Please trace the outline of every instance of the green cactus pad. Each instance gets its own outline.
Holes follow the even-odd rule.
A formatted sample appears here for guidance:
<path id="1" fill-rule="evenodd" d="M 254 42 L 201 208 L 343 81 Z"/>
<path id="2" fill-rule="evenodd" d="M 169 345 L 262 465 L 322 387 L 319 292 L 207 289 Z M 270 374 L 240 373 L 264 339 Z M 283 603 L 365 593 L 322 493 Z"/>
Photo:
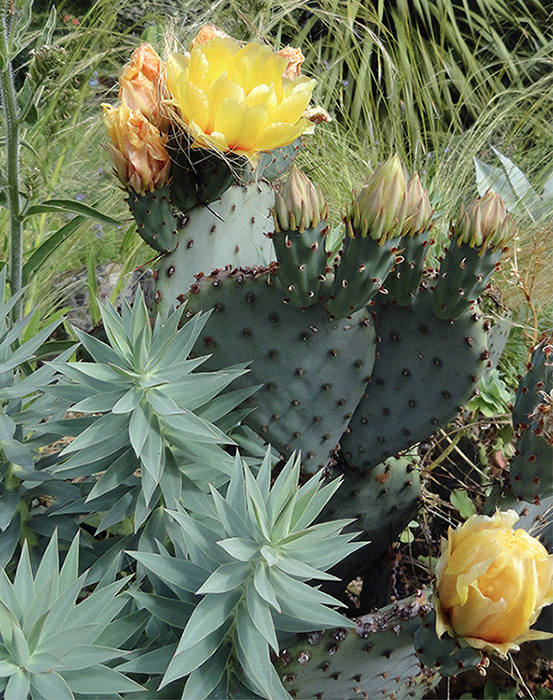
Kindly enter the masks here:
<path id="1" fill-rule="evenodd" d="M 400 307 L 380 298 L 372 308 L 375 314 L 375 328 L 380 341 L 377 347 L 377 357 L 370 382 L 349 426 L 350 432 L 343 436 L 341 443 L 345 457 L 353 467 L 371 467 L 426 438 L 451 420 L 472 393 L 487 361 L 486 333 L 477 315 L 466 312 L 454 322 L 437 319 L 432 312 L 432 292 L 422 289 L 411 307 Z"/>
<path id="2" fill-rule="evenodd" d="M 320 516 L 321 521 L 344 518 L 356 518 L 355 522 L 348 527 L 352 531 L 360 532 L 360 539 L 368 541 L 368 544 L 339 563 L 331 572 L 342 579 L 342 588 L 357 576 L 363 575 L 397 537 L 414 517 L 419 507 L 420 485 L 420 475 L 413 460 L 406 458 L 396 458 L 392 457 L 369 472 L 365 470 L 360 471 L 346 466 L 344 470 L 333 469 L 331 473 L 342 476 L 343 483 Z M 369 577 L 366 585 L 371 585 Z"/>
<path id="3" fill-rule="evenodd" d="M 174 251 L 177 245 L 177 221 L 172 211 L 170 201 L 171 197 L 170 188 L 166 187 L 141 194 L 129 190 L 127 201 L 132 214 L 137 224 L 137 231 L 144 241 L 158 252 L 167 253 Z"/>
<path id="4" fill-rule="evenodd" d="M 303 146 L 302 138 L 300 137 L 290 144 L 273 150 L 267 153 L 262 153 L 255 169 L 255 173 L 258 178 L 262 177 L 266 180 L 271 181 L 277 180 L 289 171 L 295 159 Z"/>
<path id="5" fill-rule="evenodd" d="M 279 266 L 277 277 L 290 303 L 301 308 L 309 306 L 318 301 L 319 291 L 325 279 L 327 254 L 325 248 L 325 236 L 328 230 L 328 222 L 324 219 L 317 226 L 302 231 L 279 231 L 274 233 L 272 237 Z"/>
<path id="6" fill-rule="evenodd" d="M 263 384 L 249 406 L 258 408 L 245 418 L 244 422 L 286 457 L 297 449 L 302 451 L 305 470 L 311 473 L 327 462 L 360 399 L 374 360 L 374 330 L 364 314 L 359 314 L 347 322 L 330 319 L 321 303 L 302 310 L 284 303 L 284 292 L 273 282 L 276 265 L 270 269 L 240 269 L 219 271 L 208 277 L 199 279 L 188 296 L 187 314 L 214 309 L 205 327 L 203 340 L 195 350 L 199 356 L 211 351 L 212 357 L 203 365 L 207 370 L 227 366 L 230 357 L 234 363 L 251 361 L 252 371 L 234 387 Z"/>
<path id="7" fill-rule="evenodd" d="M 424 263 L 430 240 L 430 231 L 426 231 L 418 235 L 401 237 L 397 247 L 402 251 L 398 254 L 393 270 L 386 279 L 385 285 L 389 300 L 401 306 L 409 306 L 417 296 L 421 280 Z"/>
<path id="8" fill-rule="evenodd" d="M 490 278 L 493 273 L 502 254 L 501 249 L 495 252 L 488 248 L 482 249 L 463 244 L 459 245 L 457 239 L 453 236 L 449 248 L 443 257 L 435 287 L 433 301 L 433 311 L 439 319 L 456 319 L 468 309 L 483 293 Z"/>
<path id="9" fill-rule="evenodd" d="M 225 266 L 264 265 L 274 259 L 273 244 L 266 236 L 274 227 L 269 211 L 274 199 L 272 187 L 267 183 L 256 183 L 245 187 L 237 185 L 230 188 L 220 199 L 209 206 L 199 205 L 187 212 L 182 221 L 178 234 L 178 247 L 172 255 L 168 255 L 161 259 L 157 270 L 156 291 L 156 309 L 165 315 L 189 289 L 198 273 L 209 275 L 214 269 Z"/>
<path id="10" fill-rule="evenodd" d="M 353 237 L 346 233 L 340 258 L 327 307 L 330 313 L 337 318 L 343 318 L 365 307 L 377 293 L 383 285 L 395 262 L 395 253 L 398 249 L 400 239 L 395 238 L 385 242 L 381 245 L 369 236 L 358 235 Z"/>
<path id="11" fill-rule="evenodd" d="M 285 687 L 294 698 L 323 700 L 377 698 L 422 698 L 439 678 L 437 673 L 429 669 L 422 672 L 414 649 L 413 637 L 420 621 L 419 615 L 429 613 L 429 607 L 424 596 L 409 598 L 357 619 L 357 628 L 348 630 L 344 628 L 310 633 L 288 646 L 275 663 L 276 669 Z"/>
<path id="12" fill-rule="evenodd" d="M 528 367 L 527 373 L 520 382 L 513 410 L 513 423 L 517 437 L 516 451 L 510 465 L 510 478 L 512 491 L 518 498 L 528 501 L 538 501 L 543 498 L 553 495 L 553 437 L 551 427 L 547 430 L 546 424 L 551 422 L 553 382 L 553 336 L 546 335 L 534 349 Z"/>
<path id="13" fill-rule="evenodd" d="M 476 667 L 482 660 L 482 654 L 471 647 L 462 647 L 457 640 L 446 634 L 441 639 L 437 636 L 435 628 L 436 615 L 434 610 L 424 618 L 415 634 L 414 643 L 417 656 L 424 665 L 429 668 L 439 669 L 440 673 L 445 676 L 455 676 L 464 671 Z"/>

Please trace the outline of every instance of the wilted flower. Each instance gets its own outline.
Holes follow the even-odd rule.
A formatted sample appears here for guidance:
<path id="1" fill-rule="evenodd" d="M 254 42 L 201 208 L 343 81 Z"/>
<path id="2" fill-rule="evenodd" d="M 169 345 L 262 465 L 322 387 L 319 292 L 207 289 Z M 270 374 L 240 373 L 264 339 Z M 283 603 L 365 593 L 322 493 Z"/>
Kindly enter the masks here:
<path id="1" fill-rule="evenodd" d="M 301 67 L 305 59 L 301 49 L 287 46 L 282 49 L 275 55 L 284 57 L 287 61 L 287 64 L 283 74 L 285 78 L 292 80 L 301 76 Z"/>
<path id="2" fill-rule="evenodd" d="M 458 245 L 465 244 L 471 247 L 481 247 L 481 253 L 488 247 L 494 252 L 503 248 L 509 243 L 515 233 L 513 223 L 508 214 L 501 197 L 489 189 L 482 198 L 477 198 L 465 207 L 461 206 L 458 212 L 454 228 L 454 235 L 458 242 Z"/>
<path id="3" fill-rule="evenodd" d="M 274 53 L 266 46 L 250 43 L 242 47 L 232 39 L 213 32 L 213 37 L 202 43 L 193 40 L 189 54 L 171 54 L 166 64 L 167 85 L 174 99 L 169 102 L 177 110 L 174 116 L 191 134 L 193 147 L 211 148 L 224 153 L 231 152 L 253 158 L 261 151 L 267 151 L 289 144 L 313 126 L 303 115 L 310 100 L 315 81 L 301 76 L 290 79 L 285 76 L 289 62 L 286 57 Z"/>
<path id="4" fill-rule="evenodd" d="M 461 637 L 471 646 L 480 649 L 495 650 L 502 654 L 518 649 L 520 643 L 533 639 L 549 638 L 551 634 L 528 629 L 536 620 L 542 608 L 553 602 L 553 558 L 539 541 L 522 529 L 513 530 L 513 526 L 519 517 L 514 510 L 503 512 L 498 511 L 493 517 L 474 515 L 455 530 L 449 528 L 448 539 L 442 541 L 442 552 L 436 567 L 437 583 L 436 630 L 439 637 L 446 631 Z"/>
<path id="5" fill-rule="evenodd" d="M 322 220 L 328 218 L 328 206 L 320 188 L 314 185 L 309 178 L 294 165 L 286 181 L 276 194 L 275 201 L 275 206 L 273 211 L 276 229 L 285 231 L 298 230 L 302 233 L 307 228 L 314 228 Z"/>
<path id="6" fill-rule="evenodd" d="M 373 174 L 369 177 L 353 203 L 351 210 L 346 213 L 350 224 L 350 232 L 353 237 L 353 231 L 364 237 L 369 236 L 382 244 L 387 240 L 401 234 L 407 208 L 407 182 L 404 169 L 398 156 L 394 155 L 379 166 Z"/>
<path id="7" fill-rule="evenodd" d="M 104 103 L 104 122 L 112 142 L 108 147 L 114 163 L 117 176 L 123 185 L 141 193 L 163 187 L 167 183 L 171 162 L 165 146 L 169 137 L 163 134 L 141 113 L 129 108 L 125 103 L 116 108 Z"/>
<path id="8" fill-rule="evenodd" d="M 143 42 L 132 54 L 130 63 L 123 68 L 120 78 L 120 90 L 119 97 L 122 102 L 132 109 L 141 113 L 153 124 L 163 131 L 167 131 L 169 124 L 168 118 L 161 113 L 162 101 L 164 90 L 163 83 L 161 79 L 163 65 L 159 56 L 152 46 Z"/>

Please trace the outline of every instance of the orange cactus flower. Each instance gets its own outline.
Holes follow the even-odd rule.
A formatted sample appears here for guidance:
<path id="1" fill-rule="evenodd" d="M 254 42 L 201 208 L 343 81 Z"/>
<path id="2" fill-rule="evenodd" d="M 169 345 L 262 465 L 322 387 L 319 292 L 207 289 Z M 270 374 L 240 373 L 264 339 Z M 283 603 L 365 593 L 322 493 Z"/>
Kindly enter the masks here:
<path id="1" fill-rule="evenodd" d="M 166 94 L 162 78 L 163 72 L 163 64 L 159 56 L 152 46 L 143 42 L 132 54 L 130 63 L 123 68 L 119 81 L 120 85 L 119 99 L 130 108 L 143 114 L 151 123 L 162 131 L 167 131 L 169 126 L 169 119 L 163 113 L 163 106 L 162 101 Z"/>

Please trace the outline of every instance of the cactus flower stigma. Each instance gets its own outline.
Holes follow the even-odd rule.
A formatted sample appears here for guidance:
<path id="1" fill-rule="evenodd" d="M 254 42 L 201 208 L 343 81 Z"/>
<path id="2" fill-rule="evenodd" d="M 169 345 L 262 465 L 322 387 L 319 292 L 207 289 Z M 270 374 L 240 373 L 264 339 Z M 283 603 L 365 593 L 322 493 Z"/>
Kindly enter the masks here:
<path id="1" fill-rule="evenodd" d="M 494 650 L 504 655 L 509 651 L 518 650 L 520 643 L 533 639 L 549 638 L 550 634 L 530 629 L 544 606 L 553 603 L 553 558 L 539 541 L 524 530 L 512 528 L 519 517 L 514 510 L 503 512 L 497 511 L 494 516 L 473 515 L 455 530 L 449 528 L 448 539 L 442 541 L 442 552 L 436 566 L 437 610 L 436 630 L 439 637 L 445 632 L 458 635 L 471 647 L 486 650 Z"/>
<path id="2" fill-rule="evenodd" d="M 322 220 L 328 218 L 328 206 L 319 187 L 315 186 L 308 177 L 294 165 L 287 180 L 277 193 L 273 212 L 276 230 L 297 230 L 301 233 L 307 228 L 314 228 Z"/>
<path id="3" fill-rule="evenodd" d="M 153 47 L 146 43 L 142 43 L 132 54 L 130 62 L 122 70 L 119 81 L 120 85 L 119 99 L 130 108 L 143 114 L 151 123 L 162 131 L 167 131 L 169 126 L 169 118 L 162 114 L 162 99 L 164 95 L 164 89 L 161 77 L 163 66 L 161 59 Z"/>
<path id="4" fill-rule="evenodd" d="M 482 252 L 487 248 L 494 251 L 500 250 L 509 244 L 515 233 L 512 221 L 507 213 L 503 200 L 495 192 L 488 190 L 482 198 L 477 198 L 464 208 L 463 204 L 459 209 L 453 230 L 459 246 L 463 244 L 473 247 L 480 247 Z"/>
<path id="5" fill-rule="evenodd" d="M 168 140 L 142 113 L 134 110 L 123 104 L 116 108 L 104 103 L 104 122 L 112 142 L 108 147 L 115 166 L 115 171 L 121 183 L 139 194 L 161 188 L 167 183 L 171 162 L 165 146 Z"/>
<path id="6" fill-rule="evenodd" d="M 359 233 L 362 237 L 369 236 L 381 244 L 401 234 L 407 210 L 407 182 L 404 169 L 399 158 L 396 154 L 378 167 L 374 173 L 370 176 L 352 204 L 351 211 L 347 211 L 346 218 L 349 223 L 349 230 L 352 237 Z"/>
<path id="7" fill-rule="evenodd" d="M 190 52 L 183 54 L 172 54 L 166 62 L 167 85 L 172 96 L 168 103 L 174 111 L 174 120 L 181 124 L 190 135 L 193 147 L 214 149 L 222 153 L 233 153 L 246 156 L 254 161 L 258 153 L 287 145 L 312 128 L 311 122 L 303 116 L 310 100 L 315 81 L 299 75 L 290 79 L 289 59 L 260 44 L 250 43 L 242 47 L 231 38 L 212 31 L 213 36 L 205 41 L 192 42 Z"/>

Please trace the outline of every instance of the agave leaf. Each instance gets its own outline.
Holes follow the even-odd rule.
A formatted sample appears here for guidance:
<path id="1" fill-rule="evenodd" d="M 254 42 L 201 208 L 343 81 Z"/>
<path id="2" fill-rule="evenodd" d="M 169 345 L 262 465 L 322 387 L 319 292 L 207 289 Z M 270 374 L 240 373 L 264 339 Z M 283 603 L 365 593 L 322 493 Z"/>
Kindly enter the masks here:
<path id="1" fill-rule="evenodd" d="M 110 454 L 123 447 L 128 442 L 127 432 L 128 418 L 124 415 L 113 415 L 109 414 L 101 417 L 95 422 L 87 428 L 68 445 L 65 447 L 61 454 L 63 456 L 87 448 L 94 447 L 94 455 L 95 459 Z"/>
<path id="2" fill-rule="evenodd" d="M 328 502 L 336 492 L 342 483 L 340 479 L 336 479 L 317 490 L 316 489 L 320 481 L 319 475 L 314 475 L 300 490 L 296 503 L 296 510 L 295 515 L 290 525 L 294 530 L 302 530 L 310 525 L 320 513 Z"/>
<path id="3" fill-rule="evenodd" d="M 126 552 L 153 573 L 164 581 L 186 591 L 194 593 L 203 583 L 206 579 L 208 573 L 203 568 L 192 562 L 185 561 L 181 559 L 176 559 L 167 555 L 157 554 L 146 552 L 130 551 Z"/>
<path id="4" fill-rule="evenodd" d="M 270 660 L 268 644 L 256 627 L 251 619 L 245 606 L 240 606 L 236 621 L 236 637 L 238 642 L 239 658 L 245 671 L 263 691 L 265 697 L 272 698 L 276 696 L 281 698 L 281 694 L 275 690 L 281 686 L 279 679 Z"/>
<path id="5" fill-rule="evenodd" d="M 163 391 L 153 388 L 148 390 L 145 396 L 153 410 L 153 411 L 162 416 L 181 414 L 185 412 L 183 408 L 180 408 L 170 396 L 170 387 L 164 387 Z"/>
<path id="6" fill-rule="evenodd" d="M 228 593 L 209 595 L 205 596 L 196 607 L 184 630 L 178 645 L 176 654 L 180 654 L 196 645 L 216 630 L 225 629 L 232 621 L 232 614 L 241 597 L 241 591 L 236 590 Z"/>
<path id="7" fill-rule="evenodd" d="M 120 650 L 103 646 L 93 645 L 77 645 L 64 654 L 63 663 L 66 669 L 70 671 L 75 671 L 86 668 L 118 658 L 125 653 Z"/>
<path id="8" fill-rule="evenodd" d="M 4 691 L 4 700 L 25 700 L 28 696 L 30 685 L 28 674 L 23 669 L 19 669 L 15 674 L 11 675 Z"/>
<path id="9" fill-rule="evenodd" d="M 52 605 L 45 621 L 41 629 L 37 647 L 40 648 L 43 641 L 47 639 L 59 631 L 62 627 L 66 619 L 68 614 L 75 602 L 84 582 L 85 577 L 83 574 L 79 579 L 75 579 L 72 584 L 64 587 L 60 595 Z M 60 585 L 59 579 L 57 584 Z"/>
<path id="10" fill-rule="evenodd" d="M 141 452 L 149 430 L 150 418 L 149 408 L 146 401 L 141 401 L 135 408 L 132 414 L 129 425 L 129 438 L 132 446 L 137 457 L 140 457 Z"/>
<path id="11" fill-rule="evenodd" d="M 0 604 L 5 605 L 5 610 L 9 613 L 10 619 L 9 625 L 11 626 L 11 620 L 21 619 L 23 613 L 17 596 L 14 590 L 14 587 L 3 568 L 0 571 Z M 2 629 L 2 635 L 4 635 L 4 630 Z"/>
<path id="12" fill-rule="evenodd" d="M 233 507 L 236 512 L 241 513 L 246 513 L 246 503 L 245 488 L 244 473 L 242 467 L 242 461 L 238 451 L 235 456 L 230 482 L 227 490 L 226 499 L 229 504 Z"/>
<path id="13" fill-rule="evenodd" d="M 249 579 L 246 590 L 246 601 L 248 613 L 250 617 L 257 629 L 277 655 L 279 651 L 279 646 L 271 613 L 268 604 L 256 591 L 253 581 Z"/>
<path id="14" fill-rule="evenodd" d="M 196 442 L 231 444 L 233 443 L 232 439 L 226 435 L 215 426 L 211 424 L 192 413 L 188 411 L 177 415 L 167 415 L 163 417 L 163 423 L 167 430 L 170 438 L 180 447 L 185 450 L 189 441 Z"/>
<path id="15" fill-rule="evenodd" d="M 136 673 L 161 675 L 165 672 L 176 649 L 176 643 L 158 648 L 150 651 L 146 651 L 140 649 L 132 653 L 132 658 L 117 667 L 117 671 L 128 673 Z"/>
<path id="16" fill-rule="evenodd" d="M 244 463 L 244 471 L 246 487 L 246 495 L 248 503 L 248 513 L 251 523 L 259 528 L 263 536 L 266 540 L 270 540 L 270 532 L 267 512 L 263 498 L 256 481 L 248 468 Z"/>
<path id="17" fill-rule="evenodd" d="M 112 413 L 117 414 L 127 414 L 135 410 L 140 403 L 142 398 L 144 395 L 144 390 L 138 387 L 131 387 L 126 393 L 121 396 L 117 402 L 112 405 Z"/>
<path id="18" fill-rule="evenodd" d="M 169 397 L 173 398 L 181 406 L 189 410 L 194 410 L 207 403 L 224 389 L 237 378 L 245 374 L 247 370 L 241 369 L 227 369 L 222 371 L 209 373 L 205 372 L 195 375 L 188 375 L 183 379 L 172 382 L 164 389 L 164 393 Z"/>
<path id="19" fill-rule="evenodd" d="M 37 674 L 48 673 L 54 670 L 58 670 L 64 668 L 65 664 L 65 660 L 63 661 L 57 656 L 50 652 L 44 652 L 36 651 L 30 655 L 25 665 L 27 671 L 33 674 Z"/>
<path id="20" fill-rule="evenodd" d="M 74 700 L 74 696 L 67 682 L 59 673 L 53 671 L 48 673 L 35 674 L 31 676 L 31 688 L 33 697 L 45 698 L 47 700 Z"/>
<path id="21" fill-rule="evenodd" d="M 86 498 L 85 503 L 97 498 L 113 490 L 118 486 L 124 483 L 129 477 L 133 475 L 138 468 L 139 464 L 132 449 L 128 449 L 115 459 L 111 466 L 103 473 Z"/>
<path id="22" fill-rule="evenodd" d="M 9 677 L 15 673 L 16 673 L 19 668 L 18 666 L 7 659 L 0 659 L 0 678 L 5 678 Z"/>
<path id="23" fill-rule="evenodd" d="M 181 652 L 178 648 L 163 677 L 160 688 L 177 679 L 186 676 L 210 659 L 223 642 L 231 625 L 230 619 L 222 626 L 209 633 L 209 635 L 205 636 L 193 646 Z"/>
<path id="24" fill-rule="evenodd" d="M 163 622 L 173 627 L 180 629 L 184 628 L 192 613 L 195 606 L 195 602 L 189 601 L 185 601 L 153 594 L 149 594 L 139 591 L 129 591 L 129 593 L 136 602 L 152 615 Z"/>
<path id="25" fill-rule="evenodd" d="M 39 587 L 35 582 L 35 597 L 32 604 L 24 611 L 22 628 L 25 635 L 28 638 L 34 626 L 51 604 L 57 597 L 57 582 L 58 574 L 56 565 L 56 570 L 52 571 L 50 578 Z"/>
<path id="26" fill-rule="evenodd" d="M 219 396 L 216 396 L 200 407 L 196 409 L 196 413 L 203 419 L 212 423 L 219 421 L 263 386 L 261 384 L 256 386 L 248 387 L 227 392 Z M 221 429 L 225 430 L 220 424 Z"/>
<path id="27" fill-rule="evenodd" d="M 108 344 L 87 333 L 85 333 L 78 328 L 74 328 L 74 332 L 84 348 L 96 363 L 100 363 L 106 365 L 112 364 L 117 365 L 122 363 L 126 364 L 126 369 L 132 369 L 131 365 L 126 363 L 122 357 Z"/>
<path id="28" fill-rule="evenodd" d="M 27 540 L 24 541 L 13 585 L 14 590 L 20 605 L 20 610 L 25 610 L 31 605 L 35 595 L 35 591 L 33 575 L 29 555 Z"/>
<path id="29" fill-rule="evenodd" d="M 210 561 L 219 564 L 229 563 L 230 557 L 216 545 L 215 539 L 220 539 L 214 531 L 184 513 L 177 511 L 167 511 L 169 515 L 177 521 L 183 528 L 185 537 L 192 540 L 197 547 L 208 557 Z"/>
<path id="30" fill-rule="evenodd" d="M 6 491 L 1 495 L 0 504 L 0 530 L 5 531 L 9 525 L 20 504 L 20 497 L 18 491 Z"/>
<path id="31" fill-rule="evenodd" d="M 236 512 L 220 494 L 217 490 L 211 487 L 211 493 L 219 519 L 225 529 L 226 533 L 237 538 L 249 539 L 249 529 L 240 514 Z"/>
<path id="32" fill-rule="evenodd" d="M 277 567 L 285 573 L 298 579 L 306 580 L 315 579 L 333 581 L 341 580 L 338 577 L 313 567 L 308 564 L 281 553 L 279 559 Z"/>
<path id="33" fill-rule="evenodd" d="M 61 675 L 67 681 L 73 692 L 85 695 L 91 695 L 96 697 L 100 697 L 104 695 L 111 695 L 115 693 L 134 692 L 144 689 L 142 686 L 114 670 L 102 665 L 97 665 L 92 668 L 79 669 L 78 671 L 63 671 Z"/>
<path id="34" fill-rule="evenodd" d="M 279 599 L 284 613 L 301 620 L 311 625 L 312 629 L 339 627 L 346 627 L 353 628 L 357 625 L 342 614 L 318 604 L 304 601 L 299 602 L 295 600 L 284 591 L 283 595 L 279 595 Z M 278 627 L 278 616 L 275 616 L 275 626 Z"/>
<path id="35" fill-rule="evenodd" d="M 539 199 L 538 194 L 534 191 L 524 173 L 508 158 L 502 154 L 492 146 L 492 149 L 501 162 L 505 172 L 517 199 L 519 204 L 523 206 L 529 214 Z"/>
<path id="36" fill-rule="evenodd" d="M 210 658 L 208 663 L 204 664 L 189 675 L 180 700 L 198 700 L 198 698 L 208 698 L 210 694 L 217 686 L 225 673 L 231 652 L 231 647 L 227 644 L 222 644 Z"/>
<path id="37" fill-rule="evenodd" d="M 273 587 L 268 574 L 268 567 L 264 562 L 260 562 L 255 568 L 254 583 L 255 588 L 259 595 L 279 613 L 281 609 Z"/>
<path id="38" fill-rule="evenodd" d="M 337 607 L 345 607 L 344 604 L 333 597 L 305 583 L 298 581 L 282 572 L 276 567 L 270 571 L 270 578 L 279 599 L 283 596 L 291 597 L 298 602 L 302 601 L 324 605 L 329 605 Z"/>
<path id="39" fill-rule="evenodd" d="M 279 516 L 288 503 L 290 499 L 294 497 L 297 492 L 297 488 L 300 460 L 298 455 L 294 455 L 289 460 L 277 478 L 269 496 L 267 503 L 267 514 L 272 528 L 276 522 Z"/>
<path id="40" fill-rule="evenodd" d="M 220 565 L 211 575 L 200 588 L 197 592 L 198 595 L 211 594 L 224 594 L 238 588 L 248 577 L 251 574 L 252 568 L 250 563 L 240 561 Z"/>
<path id="41" fill-rule="evenodd" d="M 257 542 L 236 537 L 235 537 L 222 540 L 217 543 L 220 546 L 234 558 L 245 563 L 251 561 L 254 557 L 259 555 L 259 546 Z"/>
<path id="42" fill-rule="evenodd" d="M 147 610 L 138 610 L 112 621 L 97 638 L 95 642 L 96 645 L 113 647 L 120 647 L 126 643 L 132 636 L 142 631 L 151 618 Z"/>
<path id="43" fill-rule="evenodd" d="M 29 648 L 21 627 L 16 623 L 12 623 L 12 634 L 10 644 L 5 639 L 5 645 L 10 649 L 10 655 L 21 668 L 25 666 L 30 654 Z"/>
<path id="44" fill-rule="evenodd" d="M 141 492 L 140 488 L 136 488 L 123 494 L 110 509 L 103 518 L 98 527 L 96 532 L 100 533 L 112 526 L 124 520 L 132 514 L 134 507 L 137 494 Z"/>

